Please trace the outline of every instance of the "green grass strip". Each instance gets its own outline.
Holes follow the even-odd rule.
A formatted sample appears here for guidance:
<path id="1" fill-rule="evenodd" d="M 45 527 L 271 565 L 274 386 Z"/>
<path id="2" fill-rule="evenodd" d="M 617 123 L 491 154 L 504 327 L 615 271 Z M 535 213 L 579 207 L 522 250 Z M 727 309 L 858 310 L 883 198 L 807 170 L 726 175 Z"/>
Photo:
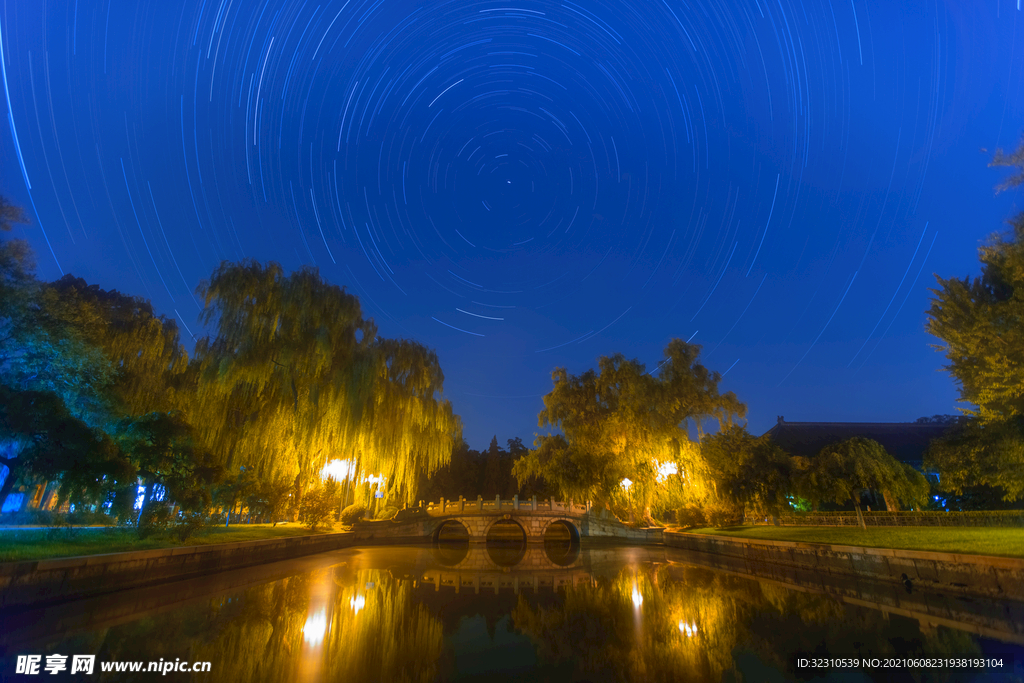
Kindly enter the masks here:
<path id="1" fill-rule="evenodd" d="M 314 532 L 300 525 L 279 525 L 275 527 L 268 525 L 239 525 L 228 527 L 210 527 L 182 543 L 165 534 L 140 540 L 134 529 L 106 528 L 82 528 L 71 531 L 52 531 L 42 528 L 0 529 L 0 562 L 32 560 L 189 546 L 270 539 L 328 533 L 322 530 Z"/>
<path id="2" fill-rule="evenodd" d="M 867 529 L 844 527 L 743 526 L 720 529 L 708 528 L 685 530 L 689 533 L 769 540 L 778 540 L 826 544 L 984 555 L 1024 558 L 1024 528 L 1014 527 L 893 527 Z"/>

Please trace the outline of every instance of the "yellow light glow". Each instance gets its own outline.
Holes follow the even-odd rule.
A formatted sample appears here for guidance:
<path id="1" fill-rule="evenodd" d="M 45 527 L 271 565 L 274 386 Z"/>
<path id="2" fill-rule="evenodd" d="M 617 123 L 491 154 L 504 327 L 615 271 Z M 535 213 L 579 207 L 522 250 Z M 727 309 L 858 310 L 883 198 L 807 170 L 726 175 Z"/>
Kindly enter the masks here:
<path id="1" fill-rule="evenodd" d="M 622 480 L 621 485 L 624 489 L 628 491 L 632 485 L 633 483 L 630 479 L 626 478 Z"/>
<path id="2" fill-rule="evenodd" d="M 338 482 L 342 482 L 354 477 L 356 463 L 352 460 L 345 460 L 335 459 L 328 462 L 322 469 L 320 473 L 321 479 L 325 479 L 332 478 Z"/>
<path id="3" fill-rule="evenodd" d="M 350 605 L 356 614 L 365 606 L 365 598 L 361 595 L 357 595 L 350 599 Z"/>
<path id="4" fill-rule="evenodd" d="M 659 463 L 655 460 L 654 464 L 657 472 L 656 481 L 660 483 L 669 476 L 678 474 L 678 468 L 676 463 L 672 462 Z"/>
<path id="5" fill-rule="evenodd" d="M 632 601 L 635 608 L 639 609 L 643 602 L 643 595 L 639 592 L 638 587 L 634 584 L 632 591 Z"/>
<path id="6" fill-rule="evenodd" d="M 696 635 L 698 631 L 696 623 L 690 623 L 680 620 L 678 624 L 678 627 L 681 633 L 688 637 L 692 637 Z"/>
<path id="7" fill-rule="evenodd" d="M 323 641 L 327 628 L 327 624 L 326 611 L 322 609 L 314 613 L 309 614 L 303 628 L 303 636 L 306 644 L 312 647 L 318 647 Z"/>

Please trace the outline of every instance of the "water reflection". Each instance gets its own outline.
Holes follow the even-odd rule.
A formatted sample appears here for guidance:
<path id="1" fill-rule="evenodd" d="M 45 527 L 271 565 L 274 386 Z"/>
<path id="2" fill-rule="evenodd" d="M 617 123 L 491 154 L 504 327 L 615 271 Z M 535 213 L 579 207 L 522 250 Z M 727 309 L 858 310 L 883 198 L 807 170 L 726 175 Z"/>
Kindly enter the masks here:
<path id="1" fill-rule="evenodd" d="M 467 539 L 464 541 L 441 541 L 433 545 L 433 556 L 436 562 L 441 565 L 447 567 L 453 567 L 458 565 L 466 559 L 469 551 L 469 543 Z"/>
<path id="2" fill-rule="evenodd" d="M 1024 642 L 1024 606 L 917 592 L 910 596 L 892 586 L 834 583 L 827 577 L 794 578 L 791 584 L 750 577 L 726 568 L 701 566 L 700 558 L 666 549 L 565 547 L 556 543 L 522 545 L 518 562 L 511 568 L 494 548 L 466 544 L 425 547 L 351 549 L 281 566 L 292 574 L 209 596 L 201 582 L 195 583 L 195 596 L 159 604 L 170 589 L 127 592 L 92 602 L 15 615 L 0 614 L 0 678 L 18 653 L 96 653 L 98 660 L 184 660 L 213 662 L 205 681 L 423 681 L 518 677 L 527 680 L 648 681 L 810 679 L 796 668 L 796 653 L 877 657 L 1016 654 L 1019 663 Z M 906 680 L 963 681 L 963 671 L 940 669 L 917 674 Z M 892 680 L 891 671 L 862 669 L 844 680 Z M 1018 669 L 1005 668 L 970 680 L 1020 680 Z M 231 575 L 238 582 L 252 581 L 252 574 L 237 572 Z"/>

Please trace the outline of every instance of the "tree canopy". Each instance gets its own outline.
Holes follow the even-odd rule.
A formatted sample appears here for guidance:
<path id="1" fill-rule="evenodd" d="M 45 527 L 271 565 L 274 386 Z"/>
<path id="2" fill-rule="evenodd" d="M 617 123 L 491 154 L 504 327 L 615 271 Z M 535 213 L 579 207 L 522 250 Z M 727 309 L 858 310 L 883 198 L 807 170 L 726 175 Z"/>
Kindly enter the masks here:
<path id="1" fill-rule="evenodd" d="M 899 501 L 919 508 L 926 503 L 930 487 L 924 475 L 894 458 L 876 441 L 860 437 L 854 437 L 844 441 L 826 446 L 812 459 L 809 467 L 798 481 L 797 489 L 801 495 L 815 505 L 825 502 L 844 504 L 852 499 L 856 507 L 860 510 L 860 493 L 862 489 L 873 489 L 883 493 L 888 510 L 899 510 Z"/>
<path id="2" fill-rule="evenodd" d="M 200 319 L 212 332 L 198 341 L 193 359 L 187 356 L 174 321 L 154 313 L 148 300 L 98 288 L 70 275 L 50 284 L 37 281 L 32 272 L 31 253 L 22 241 L 0 240 L 0 391 L 4 406 L 0 419 L 1 464 L 7 467 L 0 504 L 16 483 L 27 486 L 57 481 L 62 499 L 135 505 L 137 480 L 145 484 L 147 504 L 158 489 L 182 509 L 208 510 L 213 491 L 229 511 L 239 499 L 264 512 L 276 514 L 286 497 L 297 510 L 304 489 L 317 486 L 322 466 L 333 457 L 356 463 L 349 477 L 361 483 L 368 474 L 384 482 L 392 505 L 413 499 L 421 476 L 431 474 L 450 460 L 454 444 L 461 439 L 461 423 L 443 394 L 444 376 L 435 352 L 412 340 L 378 338 L 373 320 L 363 319 L 358 299 L 306 267 L 287 274 L 278 263 L 224 262 L 197 288 L 205 304 Z M 27 221 L 22 211 L 0 197 L 0 230 L 9 231 L 13 223 Z"/>
<path id="3" fill-rule="evenodd" d="M 537 436 L 536 447 L 517 462 L 513 471 L 520 482 L 532 477 L 542 477 L 561 497 L 609 503 L 616 499 L 634 512 L 647 516 L 662 467 L 671 463 L 677 471 L 694 475 L 700 468 L 688 431 L 692 425 L 701 434 L 705 420 L 714 419 L 724 426 L 745 415 L 745 407 L 731 391 L 721 395 L 717 389 L 721 376 L 698 363 L 700 347 L 675 338 L 668 343 L 655 375 L 636 359 L 628 360 L 621 354 L 599 358 L 599 371 L 590 370 L 575 376 L 562 367 L 552 372 L 553 390 L 544 397 L 544 409 L 539 413 L 538 424 L 561 432 Z"/>
<path id="4" fill-rule="evenodd" d="M 1024 496 L 1024 383 L 1024 214 L 1018 214 L 1010 222 L 1009 234 L 994 235 L 989 243 L 979 249 L 981 276 L 946 279 L 936 276 L 938 284 L 928 314 L 927 330 L 942 341 L 936 348 L 945 354 L 949 362 L 945 367 L 959 386 L 961 409 L 970 418 L 970 428 L 941 444 L 931 457 L 930 463 L 940 468 L 944 478 L 957 488 L 967 481 L 1002 488 L 1008 501 Z M 1024 184 L 1024 146 L 1023 142 L 1013 154 L 997 153 L 992 165 L 1013 167 L 1014 171 L 1000 188 L 1007 189 Z"/>
<path id="5" fill-rule="evenodd" d="M 304 268 L 287 275 L 279 264 L 224 263 L 198 288 L 206 304 L 201 320 L 215 328 L 215 335 L 201 339 L 196 346 L 197 370 L 194 377 L 201 414 L 218 416 L 205 426 L 206 442 L 227 468 L 247 464 L 262 477 L 295 476 L 298 494 L 332 457 L 356 462 L 356 479 L 368 473 L 386 478 L 390 490 L 412 500 L 420 471 L 432 472 L 448 461 L 461 426 L 448 401 L 441 398 L 444 377 L 435 353 L 415 341 L 377 338 L 374 322 L 363 319 L 358 298 L 323 280 L 315 269 Z"/>
<path id="6" fill-rule="evenodd" d="M 700 451 L 708 471 L 708 478 L 715 489 L 714 493 L 759 515 L 777 515 L 790 509 L 789 496 L 794 490 L 797 477 L 808 465 L 804 459 L 791 456 L 771 440 L 770 436 L 753 437 L 743 426 L 729 425 L 717 433 L 702 440 Z"/>

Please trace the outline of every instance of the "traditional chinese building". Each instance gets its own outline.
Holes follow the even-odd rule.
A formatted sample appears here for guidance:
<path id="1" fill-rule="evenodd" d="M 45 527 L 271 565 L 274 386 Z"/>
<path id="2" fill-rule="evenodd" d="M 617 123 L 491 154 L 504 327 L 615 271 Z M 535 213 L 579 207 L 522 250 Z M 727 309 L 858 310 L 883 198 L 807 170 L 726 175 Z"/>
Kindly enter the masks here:
<path id="1" fill-rule="evenodd" d="M 883 423 L 827 422 L 787 422 L 779 415 L 777 424 L 766 432 L 774 442 L 792 455 L 813 458 L 827 445 L 856 437 L 862 437 L 877 441 L 894 458 L 923 472 L 923 462 L 924 454 L 932 440 L 941 436 L 951 425 L 940 423 Z"/>

